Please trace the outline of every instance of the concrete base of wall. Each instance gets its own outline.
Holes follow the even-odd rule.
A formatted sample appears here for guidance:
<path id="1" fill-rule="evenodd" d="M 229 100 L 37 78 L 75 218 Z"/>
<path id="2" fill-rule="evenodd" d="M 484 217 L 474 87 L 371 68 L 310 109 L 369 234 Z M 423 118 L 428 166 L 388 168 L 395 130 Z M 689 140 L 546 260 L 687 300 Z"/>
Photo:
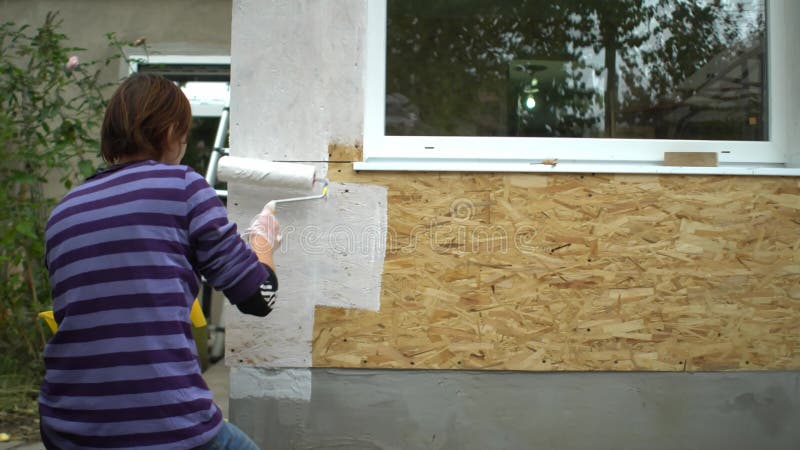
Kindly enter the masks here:
<path id="1" fill-rule="evenodd" d="M 277 394 L 273 397 L 248 397 L 255 377 L 276 380 L 298 372 L 251 369 L 232 369 L 230 418 L 265 449 L 644 449 L 800 449 L 800 372 L 736 373 L 489 373 L 485 372 L 342 370 L 310 369 L 310 396 Z"/>

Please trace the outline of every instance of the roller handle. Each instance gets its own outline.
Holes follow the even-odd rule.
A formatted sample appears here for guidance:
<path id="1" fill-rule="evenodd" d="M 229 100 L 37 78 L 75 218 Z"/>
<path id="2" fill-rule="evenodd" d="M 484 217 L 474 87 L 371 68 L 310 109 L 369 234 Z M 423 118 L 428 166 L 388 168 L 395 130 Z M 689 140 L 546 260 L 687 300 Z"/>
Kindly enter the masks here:
<path id="1" fill-rule="evenodd" d="M 216 192 L 219 197 L 227 198 L 227 190 L 216 189 L 218 167 L 219 159 L 228 154 L 228 149 L 224 147 L 225 139 L 227 138 L 230 113 L 230 108 L 226 105 L 222 111 L 216 134 L 213 148 L 210 157 L 205 177 L 206 181 Z"/>

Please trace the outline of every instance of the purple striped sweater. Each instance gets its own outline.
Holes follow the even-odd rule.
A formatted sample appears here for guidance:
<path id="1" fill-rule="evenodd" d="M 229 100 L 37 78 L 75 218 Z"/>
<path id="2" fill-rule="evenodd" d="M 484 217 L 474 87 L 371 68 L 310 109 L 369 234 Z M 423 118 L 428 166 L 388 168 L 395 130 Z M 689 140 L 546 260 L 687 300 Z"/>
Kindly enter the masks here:
<path id="1" fill-rule="evenodd" d="M 198 292 L 201 274 L 235 304 L 253 295 L 270 274 L 236 232 L 236 225 L 228 221 L 224 206 L 202 176 L 185 166 L 142 161 L 101 171 L 65 196 L 52 212 L 46 231 L 47 262 L 50 273 L 55 317 L 60 327 L 45 348 L 46 375 L 41 388 L 39 402 L 43 439 L 48 448 L 114 448 L 189 449 L 206 443 L 220 430 L 222 417 L 202 377 L 189 322 L 190 308 Z"/>

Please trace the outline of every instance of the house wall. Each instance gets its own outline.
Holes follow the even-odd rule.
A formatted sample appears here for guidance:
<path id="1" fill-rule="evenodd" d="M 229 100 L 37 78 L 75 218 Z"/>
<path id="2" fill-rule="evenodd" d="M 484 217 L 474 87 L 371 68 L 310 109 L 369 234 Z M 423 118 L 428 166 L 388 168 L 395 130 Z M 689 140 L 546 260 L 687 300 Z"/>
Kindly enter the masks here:
<path id="1" fill-rule="evenodd" d="M 800 375 L 772 372 L 755 375 L 743 373 L 553 373 L 312 369 L 310 398 L 305 400 L 284 392 L 262 390 L 262 395 L 231 399 L 231 420 L 249 433 L 264 449 L 455 449 L 665 449 L 797 449 L 800 433 L 796 424 L 800 416 L 797 387 Z M 242 390 L 235 384 L 256 378 L 266 379 L 265 372 L 247 368 L 234 372 L 231 388 Z"/>
<path id="2" fill-rule="evenodd" d="M 315 310 L 313 348 L 313 367 L 342 367 L 556 371 L 624 371 L 797 370 L 800 366 L 800 271 L 796 220 L 800 219 L 800 185 L 797 178 L 678 176 L 636 176 L 620 174 L 410 173 L 353 173 L 351 163 L 330 162 L 331 179 L 388 188 L 388 236 L 379 311 L 321 306 Z M 331 159 L 338 161 L 361 159 L 352 147 L 333 145 Z"/>
<path id="3" fill-rule="evenodd" d="M 266 448 L 797 448 L 800 413 L 798 362 L 798 179 L 716 177 L 459 175 L 351 173 L 362 131 L 365 0 L 233 1 L 126 2 L 62 1 L 0 0 L 0 15 L 21 22 L 40 23 L 48 10 L 62 9 L 63 29 L 75 45 L 88 48 L 87 59 L 107 54 L 103 33 L 114 30 L 121 39 L 144 37 L 160 53 L 233 53 L 233 151 L 235 155 L 315 164 L 333 180 L 331 200 L 278 211 L 287 237 L 278 260 L 282 305 L 268 320 L 244 318 L 228 325 L 231 374 L 231 418 Z M 297 193 L 231 186 L 231 215 L 243 226 L 268 199 Z M 533 254 L 488 252 L 493 236 L 469 232 L 499 223 L 507 236 L 521 236 Z M 440 241 L 423 241 L 418 253 L 404 253 L 417 225 L 442 232 Z M 354 253 L 338 240 L 342 229 L 363 238 Z M 514 222 L 516 211 L 532 218 Z M 788 17 L 800 18 L 796 4 Z"/>
<path id="4" fill-rule="evenodd" d="M 233 1 L 232 152 L 238 156 L 314 164 L 333 181 L 330 199 L 278 209 L 285 236 L 275 261 L 281 282 L 280 305 L 266 320 L 245 317 L 227 325 L 227 362 L 231 367 L 231 418 L 264 448 L 796 448 L 800 438 L 793 424 L 800 414 L 799 288 L 797 224 L 800 220 L 800 185 L 796 178 L 394 173 L 353 173 L 352 162 L 359 160 L 362 129 L 366 0 Z M 268 200 L 298 193 L 232 185 L 229 207 L 232 217 L 244 226 Z M 497 225 L 505 233 L 506 253 L 485 246 L 504 242 L 481 229 Z"/>
<path id="5" fill-rule="evenodd" d="M 35 28 L 43 24 L 48 12 L 57 12 L 61 22 L 60 30 L 67 38 L 65 45 L 85 49 L 74 52 L 82 62 L 100 60 L 117 54 L 118 50 L 109 47 L 106 34 L 113 32 L 119 41 L 130 42 L 145 36 L 147 51 L 151 54 L 174 55 L 230 55 L 232 9 L 230 0 L 175 0 L 165 1 L 149 0 L 133 1 L 111 0 L 0 0 L 0 18 Z M 107 96 L 112 94 L 115 82 L 128 74 L 128 68 L 121 62 L 101 73 L 102 81 L 110 84 Z M 61 173 L 51 173 L 50 180 L 44 187 L 45 196 L 58 199 L 68 191 L 59 180 Z M 220 306 L 224 300 L 219 293 L 212 303 L 213 323 L 220 323 Z M 144 52 L 144 47 L 125 50 L 130 54 Z M 97 165 L 101 164 L 98 147 L 95 159 Z"/>
<path id="6" fill-rule="evenodd" d="M 228 54 L 230 47 L 231 2 L 224 0 L 176 0 L 161 2 L 156 0 L 124 1 L 71 0 L 67 2 L 56 0 L 0 0 L 0 12 L 4 20 L 12 20 L 20 24 L 27 23 L 35 27 L 43 23 L 47 12 L 58 11 L 62 24 L 61 30 L 69 38 L 68 43 L 86 49 L 84 60 L 112 55 L 115 50 L 107 48 L 106 33 L 114 32 L 120 40 L 131 41 L 145 36 L 149 45 L 156 51 L 163 53 L 171 52 L 191 54 Z M 117 74 L 109 74 L 110 81 Z"/>
<path id="7" fill-rule="evenodd" d="M 67 36 L 66 45 L 86 49 L 74 52 L 82 62 L 101 59 L 118 54 L 117 50 L 109 47 L 105 34 L 113 32 L 120 41 L 130 42 L 145 36 L 149 52 L 161 54 L 206 55 L 228 55 L 230 51 L 231 15 L 231 0 L 173 0 L 164 2 L 153 0 L 131 1 L 112 0 L 108 1 L 88 0 L 0 0 L 0 15 L 3 21 L 13 21 L 19 24 L 28 24 L 34 28 L 42 25 L 48 12 L 57 12 L 61 22 L 60 31 Z M 111 67 L 102 74 L 103 81 L 113 83 L 128 73 L 126 68 L 121 64 L 116 67 Z M 53 182 L 46 186 L 46 194 L 54 198 L 60 198 L 67 191 L 57 180 L 61 177 L 53 174 Z M 108 96 L 114 91 L 110 87 Z"/>

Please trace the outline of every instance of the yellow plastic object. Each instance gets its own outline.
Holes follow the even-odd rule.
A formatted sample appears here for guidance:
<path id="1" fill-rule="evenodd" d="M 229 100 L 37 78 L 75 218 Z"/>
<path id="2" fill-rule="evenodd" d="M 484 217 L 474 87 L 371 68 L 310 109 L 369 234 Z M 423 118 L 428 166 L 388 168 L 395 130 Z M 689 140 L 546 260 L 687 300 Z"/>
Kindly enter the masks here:
<path id="1" fill-rule="evenodd" d="M 198 300 L 196 298 L 193 304 L 190 315 L 190 319 L 195 328 L 199 328 L 207 326 L 207 323 Z M 55 320 L 54 315 L 52 310 L 40 312 L 37 316 L 40 318 L 44 319 L 47 324 L 53 333 L 56 333 L 58 326 Z"/>
<path id="2" fill-rule="evenodd" d="M 193 303 L 190 315 L 190 319 L 194 327 L 198 328 L 205 327 L 207 323 L 198 299 L 195 299 L 194 303 Z"/>
<path id="3" fill-rule="evenodd" d="M 52 333 L 56 333 L 57 329 L 57 324 L 54 318 L 53 310 L 49 310 L 38 313 L 38 317 L 44 319 L 46 323 L 49 327 Z"/>

